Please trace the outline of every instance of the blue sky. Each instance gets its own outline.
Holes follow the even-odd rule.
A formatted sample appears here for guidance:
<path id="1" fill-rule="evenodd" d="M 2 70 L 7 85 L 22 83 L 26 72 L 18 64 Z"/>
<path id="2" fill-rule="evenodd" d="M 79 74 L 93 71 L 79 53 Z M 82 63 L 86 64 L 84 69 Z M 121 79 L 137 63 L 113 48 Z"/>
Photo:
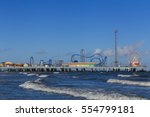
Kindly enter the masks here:
<path id="1" fill-rule="evenodd" d="M 149 63 L 150 39 L 150 1 L 148 0 L 85 0 L 0 0 L 0 5 L 0 61 L 29 62 L 30 56 L 34 56 L 35 60 L 39 61 L 41 59 L 48 60 L 49 58 L 56 59 L 65 59 L 66 61 L 70 60 L 71 53 L 79 53 L 81 48 L 85 49 L 87 53 L 94 53 L 95 49 L 99 49 L 103 51 L 108 50 L 113 50 L 114 46 L 114 29 L 119 29 L 118 38 L 119 47 L 123 49 L 130 47 L 138 46 L 136 51 L 140 53 L 140 58 L 145 64 Z M 124 60 L 120 55 L 120 61 L 123 62 L 128 61 L 128 59 Z M 112 59 L 113 55 L 109 57 Z"/>

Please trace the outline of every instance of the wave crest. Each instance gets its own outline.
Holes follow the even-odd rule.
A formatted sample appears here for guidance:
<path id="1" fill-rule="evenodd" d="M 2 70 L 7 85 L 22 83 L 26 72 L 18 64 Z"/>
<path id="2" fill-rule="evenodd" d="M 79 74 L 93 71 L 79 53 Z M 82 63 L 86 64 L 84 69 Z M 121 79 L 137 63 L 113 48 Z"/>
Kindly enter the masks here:
<path id="1" fill-rule="evenodd" d="M 132 85 L 145 86 L 150 87 L 150 82 L 140 82 L 136 81 L 124 80 L 114 79 L 110 79 L 106 81 L 108 82 L 106 83 L 117 83 L 127 85 Z"/>
<path id="2" fill-rule="evenodd" d="M 129 97 L 121 94 L 115 93 L 111 93 L 105 92 L 101 89 L 97 91 L 84 89 L 85 90 L 81 89 L 77 89 L 67 88 L 51 87 L 48 87 L 42 84 L 34 82 L 28 81 L 26 82 L 25 83 L 20 85 L 20 87 L 28 89 L 36 90 L 41 91 L 52 93 L 64 94 L 71 95 L 75 97 L 83 97 L 87 99 L 102 100 L 126 100 L 130 99 L 131 100 L 137 99 L 141 99 L 143 98 L 137 97 Z"/>
<path id="3" fill-rule="evenodd" d="M 140 75 L 135 74 L 131 75 L 123 74 L 118 74 L 118 77 L 136 77 Z"/>

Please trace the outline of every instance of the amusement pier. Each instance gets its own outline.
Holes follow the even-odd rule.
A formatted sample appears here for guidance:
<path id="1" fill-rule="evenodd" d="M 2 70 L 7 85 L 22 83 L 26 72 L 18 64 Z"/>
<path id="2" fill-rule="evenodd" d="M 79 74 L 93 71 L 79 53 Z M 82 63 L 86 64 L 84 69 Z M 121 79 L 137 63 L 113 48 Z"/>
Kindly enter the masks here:
<path id="1" fill-rule="evenodd" d="M 125 71 L 129 72 L 144 71 L 145 67 L 144 66 L 141 66 L 137 67 L 0 67 L 0 72 L 87 72 L 85 71 L 90 72 L 109 72 L 113 71 L 114 72 Z"/>
<path id="2" fill-rule="evenodd" d="M 103 57 L 102 55 L 98 54 L 86 57 L 84 54 L 84 50 L 82 48 L 81 53 L 82 54 L 76 54 L 72 55 L 71 60 L 71 62 L 67 63 L 66 63 L 62 60 L 58 60 L 54 62 L 53 63 L 51 59 L 47 61 L 41 60 L 40 60 L 39 64 L 35 64 L 34 62 L 34 58 L 32 57 L 30 57 L 30 63 L 18 64 L 11 62 L 2 62 L 0 65 L 0 72 L 103 72 L 101 71 L 108 72 L 115 72 L 124 71 L 129 72 L 144 71 L 146 67 L 147 66 L 142 66 L 138 59 L 135 57 L 131 60 L 129 65 L 127 66 L 120 66 L 117 61 L 117 66 L 115 63 L 114 66 L 108 66 L 107 63 L 107 57 Z M 77 61 L 77 58 L 80 58 L 80 61 Z M 85 60 L 87 59 L 90 59 L 90 61 Z M 94 61 L 95 60 L 97 61 Z"/>
<path id="3" fill-rule="evenodd" d="M 108 57 L 99 52 L 95 52 L 94 54 L 87 56 L 84 49 L 81 49 L 79 54 L 73 54 L 71 57 L 70 62 L 66 63 L 65 64 L 64 60 L 55 60 L 49 59 L 48 61 L 40 60 L 39 64 L 34 62 L 34 56 L 30 57 L 30 59 L 29 63 L 23 63 L 19 64 L 15 63 L 9 61 L 0 63 L 0 72 L 5 72 L 3 71 L 10 72 L 84 72 L 88 71 L 92 72 L 109 71 L 117 72 L 122 71 L 129 71 L 133 72 L 138 71 L 144 71 L 146 67 L 147 66 L 143 66 L 136 55 L 131 55 L 132 57 L 129 64 L 125 66 L 121 65 L 118 60 L 117 39 L 117 30 L 115 30 L 115 39 L 114 60 L 113 65 L 111 65 L 111 66 L 107 64 L 108 60 L 107 59 Z"/>

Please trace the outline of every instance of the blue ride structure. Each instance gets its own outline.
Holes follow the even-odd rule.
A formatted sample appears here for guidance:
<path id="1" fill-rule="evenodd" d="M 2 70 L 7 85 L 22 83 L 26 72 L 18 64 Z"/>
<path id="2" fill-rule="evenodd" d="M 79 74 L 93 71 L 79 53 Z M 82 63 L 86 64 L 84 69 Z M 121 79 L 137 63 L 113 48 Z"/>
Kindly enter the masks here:
<path id="1" fill-rule="evenodd" d="M 95 65 L 100 66 L 106 66 L 107 60 L 107 56 L 103 56 L 102 54 L 98 53 L 96 53 L 90 56 L 86 56 L 84 51 L 82 48 L 80 54 L 73 54 L 71 57 L 71 62 L 79 62 L 78 60 L 80 57 L 80 62 L 81 62 L 86 62 L 87 58 L 89 62 L 93 62 L 98 61 L 96 62 L 97 64 Z"/>

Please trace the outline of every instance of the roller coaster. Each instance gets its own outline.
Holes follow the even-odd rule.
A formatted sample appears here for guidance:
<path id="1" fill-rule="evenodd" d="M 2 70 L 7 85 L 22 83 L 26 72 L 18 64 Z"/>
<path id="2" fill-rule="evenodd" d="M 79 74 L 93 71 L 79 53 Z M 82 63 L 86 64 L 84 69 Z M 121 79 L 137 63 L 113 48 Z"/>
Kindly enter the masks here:
<path id="1" fill-rule="evenodd" d="M 89 59 L 90 62 L 96 62 L 97 64 L 95 65 L 100 66 L 106 66 L 107 58 L 107 56 L 103 56 L 99 53 L 94 54 L 90 56 L 86 56 L 83 51 L 83 48 L 81 51 L 81 54 L 73 54 L 71 57 L 71 62 L 78 62 L 79 56 L 80 58 L 80 62 L 85 62 L 85 59 Z"/>
<path id="2" fill-rule="evenodd" d="M 80 59 L 80 62 L 86 62 L 87 58 L 89 62 L 96 62 L 96 66 L 106 66 L 107 58 L 107 56 L 102 56 L 102 54 L 98 53 L 94 54 L 90 56 L 86 56 L 84 51 L 82 48 L 80 54 L 73 54 L 71 57 L 71 62 L 78 62 L 79 60 L 77 59 Z M 47 65 L 51 66 L 52 65 L 52 61 L 50 58 L 48 61 L 40 60 L 39 64 L 37 65 L 42 66 Z M 30 58 L 30 66 L 34 66 L 35 62 L 34 64 L 34 59 L 32 55 Z"/>

